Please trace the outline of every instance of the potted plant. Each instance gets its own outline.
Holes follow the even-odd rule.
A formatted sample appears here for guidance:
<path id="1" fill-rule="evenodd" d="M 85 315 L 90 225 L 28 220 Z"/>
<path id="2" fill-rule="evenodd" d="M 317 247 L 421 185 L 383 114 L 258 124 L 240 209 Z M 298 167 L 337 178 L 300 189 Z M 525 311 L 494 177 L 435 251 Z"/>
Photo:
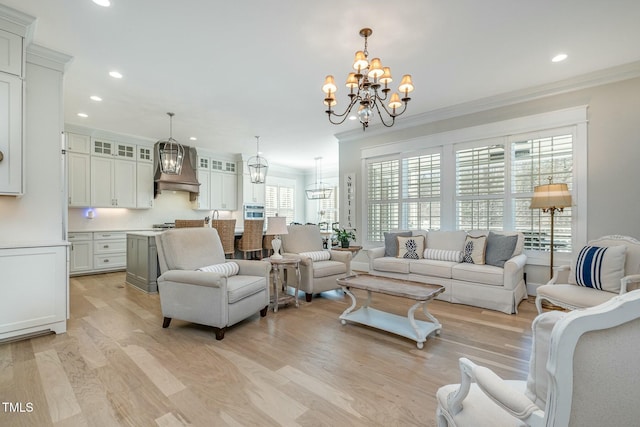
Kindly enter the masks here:
<path id="1" fill-rule="evenodd" d="M 351 230 L 342 229 L 334 228 L 333 230 L 336 234 L 336 238 L 341 244 L 341 248 L 348 248 L 350 240 L 356 240 L 355 229 Z"/>

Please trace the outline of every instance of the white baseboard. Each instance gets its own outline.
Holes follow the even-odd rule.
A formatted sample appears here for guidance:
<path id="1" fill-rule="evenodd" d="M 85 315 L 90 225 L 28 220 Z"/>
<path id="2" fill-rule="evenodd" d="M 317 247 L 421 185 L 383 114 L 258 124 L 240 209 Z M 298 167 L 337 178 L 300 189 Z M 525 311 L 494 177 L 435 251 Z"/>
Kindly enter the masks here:
<path id="1" fill-rule="evenodd" d="M 527 283 L 526 286 L 527 290 L 527 294 L 531 296 L 536 296 L 537 294 L 537 288 L 540 286 L 545 285 L 542 283 Z"/>

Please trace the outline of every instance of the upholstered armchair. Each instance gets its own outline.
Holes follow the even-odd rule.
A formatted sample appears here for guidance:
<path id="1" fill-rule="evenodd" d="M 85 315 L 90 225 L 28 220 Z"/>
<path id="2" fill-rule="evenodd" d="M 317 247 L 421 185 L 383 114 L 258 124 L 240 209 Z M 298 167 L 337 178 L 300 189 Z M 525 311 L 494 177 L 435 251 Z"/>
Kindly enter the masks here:
<path id="1" fill-rule="evenodd" d="M 265 317 L 269 303 L 269 285 L 270 263 L 263 261 L 239 260 L 227 260 L 217 231 L 213 228 L 184 228 L 168 230 L 156 236 L 156 243 L 161 274 L 157 280 L 163 317 L 163 328 L 167 328 L 173 318 L 210 326 L 215 329 L 216 339 L 223 340 L 226 328 L 258 312 Z"/>
<path id="2" fill-rule="evenodd" d="M 640 241 L 633 238 L 624 236 L 612 235 L 590 241 L 585 247 L 581 248 L 572 264 L 554 268 L 554 274 L 550 282 L 537 288 L 536 306 L 539 313 L 543 310 L 542 304 L 545 300 L 557 306 L 570 310 L 595 306 L 608 300 L 619 294 L 623 294 L 637 286 L 640 281 Z"/>
<path id="3" fill-rule="evenodd" d="M 323 242 L 319 227 L 315 225 L 288 225 L 288 234 L 281 235 L 283 256 L 301 256 L 300 273 L 301 281 L 299 289 L 305 292 L 306 301 L 310 302 L 313 294 L 339 288 L 336 280 L 351 274 L 351 252 L 345 251 L 323 250 Z M 286 269 L 288 281 L 297 280 L 296 275 Z"/>
<path id="4" fill-rule="evenodd" d="M 541 314 L 533 322 L 533 342 L 527 381 L 505 381 L 488 368 L 477 365 L 465 358 L 460 359 L 462 383 L 443 386 L 437 392 L 438 407 L 436 416 L 438 427 L 554 426 L 561 427 L 572 426 L 589 427 L 638 425 L 637 380 L 640 376 L 640 363 L 636 360 L 640 350 L 640 291 L 634 291 L 615 297 L 600 305 L 567 313 L 554 311 Z"/>

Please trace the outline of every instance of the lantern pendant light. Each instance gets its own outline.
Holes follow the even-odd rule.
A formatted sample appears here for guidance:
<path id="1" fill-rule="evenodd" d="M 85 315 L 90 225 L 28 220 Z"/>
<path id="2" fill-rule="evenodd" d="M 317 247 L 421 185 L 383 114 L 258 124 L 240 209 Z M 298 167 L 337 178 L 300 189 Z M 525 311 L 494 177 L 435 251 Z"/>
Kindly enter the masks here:
<path id="1" fill-rule="evenodd" d="M 160 168 L 162 173 L 172 175 L 180 175 L 184 156 L 184 147 L 176 141 L 172 136 L 172 119 L 175 113 L 169 112 L 167 114 L 170 118 L 170 137 L 165 140 L 158 141 L 157 147 L 158 151 L 157 156 L 159 160 Z"/>

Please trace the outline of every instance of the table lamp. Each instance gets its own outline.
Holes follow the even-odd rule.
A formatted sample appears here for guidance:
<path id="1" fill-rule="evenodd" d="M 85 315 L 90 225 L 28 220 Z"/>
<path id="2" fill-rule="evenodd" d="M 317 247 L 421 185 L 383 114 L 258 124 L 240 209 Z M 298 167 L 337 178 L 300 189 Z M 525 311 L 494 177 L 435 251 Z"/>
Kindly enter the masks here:
<path id="1" fill-rule="evenodd" d="M 288 234 L 286 223 L 286 217 L 274 216 L 276 217 L 267 217 L 267 229 L 265 233 L 267 235 L 273 235 L 272 246 L 274 252 L 271 258 L 276 259 L 283 259 L 282 255 L 280 254 L 281 244 L 280 235 L 284 234 Z"/>
<path id="2" fill-rule="evenodd" d="M 569 207 L 572 203 L 572 198 L 569 192 L 567 184 L 563 183 L 554 184 L 549 176 L 549 184 L 541 185 L 535 187 L 533 197 L 531 201 L 530 209 L 541 209 L 544 213 L 549 212 L 551 217 L 550 252 L 550 277 L 553 277 L 554 251 L 554 216 L 556 211 L 563 212 L 564 207 Z"/>

